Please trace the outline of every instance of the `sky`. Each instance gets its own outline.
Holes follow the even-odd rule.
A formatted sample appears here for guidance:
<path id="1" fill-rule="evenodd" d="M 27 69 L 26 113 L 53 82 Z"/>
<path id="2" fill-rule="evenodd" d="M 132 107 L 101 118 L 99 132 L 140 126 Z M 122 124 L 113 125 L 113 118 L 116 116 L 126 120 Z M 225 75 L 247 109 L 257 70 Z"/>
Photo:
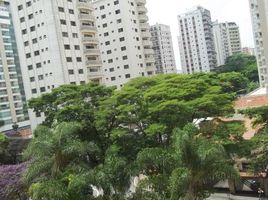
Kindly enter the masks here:
<path id="1" fill-rule="evenodd" d="M 156 23 L 160 23 L 168 25 L 171 27 L 172 36 L 177 68 L 180 69 L 180 60 L 177 36 L 178 34 L 177 15 L 184 13 L 190 8 L 197 6 L 201 6 L 209 10 L 210 10 L 212 19 L 213 21 L 218 20 L 221 22 L 230 21 L 235 22 L 239 25 L 242 45 L 242 47 L 254 47 L 252 28 L 250 14 L 249 4 L 248 0 L 147 0 L 147 4 L 149 20 L 150 26 Z"/>

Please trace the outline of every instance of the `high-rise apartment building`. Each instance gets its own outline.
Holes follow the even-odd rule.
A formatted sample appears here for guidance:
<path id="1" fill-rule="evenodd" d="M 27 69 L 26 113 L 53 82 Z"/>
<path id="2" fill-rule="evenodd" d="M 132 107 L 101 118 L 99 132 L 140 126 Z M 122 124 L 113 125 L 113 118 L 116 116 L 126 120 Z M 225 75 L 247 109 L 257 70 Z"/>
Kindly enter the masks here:
<path id="1" fill-rule="evenodd" d="M 98 82 L 102 82 L 102 73 L 99 46 L 98 48 L 97 30 L 95 24 L 95 18 L 93 15 L 93 5 L 87 0 L 11 0 L 11 6 L 13 15 L 15 30 L 17 37 L 18 49 L 20 53 L 20 61 L 22 68 L 23 79 L 27 100 L 50 91 L 54 88 L 64 84 L 83 84 L 90 80 Z M 41 123 L 43 119 L 41 115 L 36 116 L 32 111 L 29 110 L 32 128 Z"/>
<path id="2" fill-rule="evenodd" d="M 232 55 L 237 53 L 241 53 L 241 42 L 240 37 L 239 26 L 234 22 L 230 22 L 220 23 L 217 21 L 213 23 L 213 32 L 214 36 L 215 48 L 217 55 L 217 66 L 219 66 L 224 65 L 227 58 L 227 57 L 232 56 Z"/>
<path id="3" fill-rule="evenodd" d="M 4 131 L 8 131 L 12 129 L 12 125 L 16 123 L 21 128 L 29 125 L 29 119 L 27 111 L 25 108 L 25 97 L 24 88 L 22 80 L 21 67 L 19 62 L 18 51 L 14 32 L 14 28 L 13 24 L 9 5 L 9 1 L 4 1 L 0 2 L 0 120 L 3 125 L 0 129 L 0 132 Z"/>
<path id="4" fill-rule="evenodd" d="M 215 48 L 214 43 L 213 30 L 211 18 L 210 11 L 199 6 L 190 10 L 184 14 L 178 16 L 179 32 L 179 45 L 181 61 L 182 68 L 184 73 L 207 72 L 214 70 L 217 64 Z"/>
<path id="5" fill-rule="evenodd" d="M 93 4 L 95 9 L 96 22 L 99 36 L 101 54 L 104 72 L 104 83 L 109 86 L 115 86 L 118 88 L 122 87 L 124 83 L 135 77 L 154 75 L 156 72 L 154 56 L 154 52 L 152 48 L 151 35 L 149 29 L 148 19 L 146 6 L 146 0 L 93 0 Z"/>
<path id="6" fill-rule="evenodd" d="M 258 68 L 259 74 L 259 78 L 261 87 L 267 87 L 268 90 L 268 0 L 249 0 L 250 4 L 250 8 L 252 21 L 253 30 L 255 46 L 255 51 L 257 59 Z"/>
<path id="7" fill-rule="evenodd" d="M 255 56 L 255 49 L 250 47 L 243 47 L 242 49 L 242 53 L 249 55 Z"/>
<path id="8" fill-rule="evenodd" d="M 152 36 L 153 48 L 153 49 L 155 53 L 155 63 L 157 71 L 157 73 L 169 74 L 170 73 L 176 73 L 177 69 L 176 70 L 175 58 L 174 54 L 172 38 L 170 28 L 169 26 L 161 24 L 157 24 L 152 26 L 151 25 L 150 31 Z"/>

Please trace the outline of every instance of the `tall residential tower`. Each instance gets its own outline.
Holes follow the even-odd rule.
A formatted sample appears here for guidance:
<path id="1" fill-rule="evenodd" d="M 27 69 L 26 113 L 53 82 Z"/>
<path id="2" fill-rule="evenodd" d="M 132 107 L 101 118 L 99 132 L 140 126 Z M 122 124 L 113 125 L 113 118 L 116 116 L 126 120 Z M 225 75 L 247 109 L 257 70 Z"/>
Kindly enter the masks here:
<path id="1" fill-rule="evenodd" d="M 96 20 L 100 43 L 101 54 L 104 72 L 104 83 L 109 86 L 115 86 L 118 88 L 122 87 L 126 82 L 135 77 L 154 75 L 156 72 L 154 56 L 154 52 L 152 48 L 151 35 L 149 31 L 150 27 L 148 23 L 148 19 L 146 6 L 146 0 L 93 0 L 95 10 Z"/>
<path id="2" fill-rule="evenodd" d="M 19 62 L 18 51 L 14 32 L 14 28 L 13 24 L 9 5 L 9 1 L 4 0 L 6 1 L 0 2 L 0 120 L 3 125 L 0 129 L 0 132 L 4 131 L 8 131 L 12 129 L 12 125 L 16 123 L 20 128 L 24 127 L 29 126 L 29 122 L 27 110 L 25 109 L 26 105 L 26 101 L 25 97 L 24 88 L 22 80 L 21 66 Z"/>
<path id="3" fill-rule="evenodd" d="M 213 31 L 211 18 L 210 11 L 199 6 L 190 10 L 184 14 L 178 16 L 179 32 L 179 46 L 181 59 L 181 63 L 183 71 L 183 73 L 208 72 L 214 70 L 217 65 L 216 55 L 214 43 Z"/>
<path id="4" fill-rule="evenodd" d="M 266 87 L 268 93 L 268 0 L 249 0 L 251 13 L 252 23 L 254 36 L 255 48 L 255 52 L 257 59 L 258 68 L 259 74 L 259 78 L 261 87 Z"/>
<path id="5" fill-rule="evenodd" d="M 151 26 L 150 30 L 152 37 L 153 47 L 155 54 L 155 59 L 156 63 L 157 73 L 169 74 L 170 73 L 175 73 L 177 72 L 176 68 L 174 52 L 173 47 L 172 38 L 170 28 L 169 26 L 161 24 L 158 24 Z"/>
<path id="6" fill-rule="evenodd" d="M 33 97 L 37 97 L 44 93 L 49 92 L 54 88 L 66 84 L 83 84 L 90 80 L 101 83 L 102 81 L 102 72 L 99 46 L 98 48 L 97 30 L 95 24 L 95 18 L 93 15 L 93 6 L 88 0 L 11 0 L 11 6 L 13 15 L 15 30 L 17 37 L 18 48 L 20 55 L 20 61 L 22 68 L 23 80 L 25 87 L 27 101 Z M 33 128 L 43 120 L 39 115 L 37 116 L 30 110 L 31 124 Z"/>
<path id="7" fill-rule="evenodd" d="M 233 55 L 234 54 L 241 53 L 241 42 L 240 37 L 239 26 L 234 22 L 230 22 L 220 23 L 217 21 L 213 23 L 213 28 L 214 36 L 215 48 L 217 55 L 217 66 L 219 66 L 224 65 L 227 58 L 228 57 Z"/>

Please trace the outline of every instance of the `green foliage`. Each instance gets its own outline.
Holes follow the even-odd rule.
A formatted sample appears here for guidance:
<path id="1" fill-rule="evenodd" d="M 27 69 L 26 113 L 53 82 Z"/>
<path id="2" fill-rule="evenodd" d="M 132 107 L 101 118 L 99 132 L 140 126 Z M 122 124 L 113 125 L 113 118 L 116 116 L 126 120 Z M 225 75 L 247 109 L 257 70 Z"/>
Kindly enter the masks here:
<path id="1" fill-rule="evenodd" d="M 194 149 L 188 152 L 196 156 L 197 162 L 206 163 L 208 158 L 212 157 L 209 152 L 219 153 L 223 151 L 218 140 L 224 145 L 230 144 L 227 141 L 231 135 L 239 140 L 240 125 L 226 125 L 229 132 L 225 134 L 221 131 L 224 127 L 218 127 L 205 136 L 196 128 L 189 126 L 178 134 L 173 134 L 173 130 L 183 129 L 189 123 L 195 119 L 202 118 L 225 116 L 233 113 L 232 103 L 236 96 L 244 86 L 244 78 L 238 73 L 223 74 L 209 73 L 207 74 L 181 75 L 161 75 L 148 78 L 143 77 L 131 81 L 118 91 L 91 83 L 86 85 L 79 86 L 69 85 L 60 87 L 29 102 L 29 106 L 37 113 L 43 112 L 46 118 L 42 126 L 38 127 L 34 133 L 34 138 L 25 152 L 25 159 L 33 159 L 25 176 L 25 180 L 28 184 L 32 199 L 93 199 L 91 185 L 103 189 L 104 195 L 97 199 L 123 199 L 129 188 L 131 178 L 137 175 L 144 174 L 149 178 L 142 182 L 153 190 L 146 190 L 141 186 L 131 198 L 135 199 L 165 199 L 181 193 L 185 195 L 184 191 L 178 191 L 174 184 L 182 184 L 180 174 L 189 172 L 189 166 L 183 164 L 186 157 L 182 157 L 182 148 L 178 138 L 183 132 L 192 133 L 190 129 L 201 137 L 210 140 L 197 139 L 191 134 Z M 198 187 L 201 195 L 207 192 L 207 187 L 212 186 L 205 181 L 205 186 Z M 45 192 L 51 192 L 50 196 L 44 196 Z M 223 156 L 219 156 L 220 163 L 224 160 Z M 215 181 L 225 176 L 216 176 Z M 216 173 L 213 167 L 211 173 Z M 206 178 L 199 174 L 201 178 Z"/>

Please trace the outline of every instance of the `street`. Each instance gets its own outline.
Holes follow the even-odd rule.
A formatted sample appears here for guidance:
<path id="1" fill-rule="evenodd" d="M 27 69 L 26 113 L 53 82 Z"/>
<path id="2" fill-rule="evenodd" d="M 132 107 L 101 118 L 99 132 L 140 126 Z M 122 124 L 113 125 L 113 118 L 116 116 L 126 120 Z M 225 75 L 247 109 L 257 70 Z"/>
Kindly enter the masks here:
<path id="1" fill-rule="evenodd" d="M 211 196 L 208 200 L 259 200 L 259 198 L 253 197 L 238 196 L 230 195 L 228 198 L 228 194 L 224 193 L 225 194 L 221 194 L 217 193 L 219 194 L 215 194 Z"/>

